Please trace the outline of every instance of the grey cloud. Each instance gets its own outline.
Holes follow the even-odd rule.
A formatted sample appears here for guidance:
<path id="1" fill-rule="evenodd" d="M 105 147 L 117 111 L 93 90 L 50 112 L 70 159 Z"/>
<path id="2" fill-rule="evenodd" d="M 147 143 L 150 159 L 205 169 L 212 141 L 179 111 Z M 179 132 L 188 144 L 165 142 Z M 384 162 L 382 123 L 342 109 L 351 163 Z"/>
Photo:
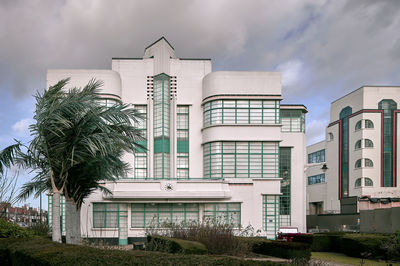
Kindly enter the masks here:
<path id="1" fill-rule="evenodd" d="M 277 1 L 202 0 L 140 1 L 122 0 L 118 1 L 33 0 L 29 1 L 1 1 L 0 6 L 0 91 L 13 90 L 15 96 L 23 97 L 32 94 L 33 90 L 44 87 L 46 68 L 110 68 L 111 57 L 142 57 L 144 47 L 163 35 L 171 42 L 179 57 L 208 57 L 213 59 L 214 70 L 275 70 L 287 62 L 302 62 L 297 81 L 284 85 L 284 96 L 290 102 L 306 102 L 313 97 L 326 97 L 329 102 L 364 84 L 400 84 L 398 63 L 400 59 L 400 1 L 348 0 L 322 1 Z M 327 115 L 321 118 L 313 115 L 313 119 L 326 119 Z"/>

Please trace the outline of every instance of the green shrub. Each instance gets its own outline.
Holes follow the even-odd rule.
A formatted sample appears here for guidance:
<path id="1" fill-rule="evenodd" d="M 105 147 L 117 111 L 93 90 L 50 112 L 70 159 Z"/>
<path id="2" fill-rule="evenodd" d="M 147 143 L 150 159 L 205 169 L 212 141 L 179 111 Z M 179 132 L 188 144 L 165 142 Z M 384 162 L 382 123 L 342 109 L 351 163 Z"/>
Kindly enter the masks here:
<path id="1" fill-rule="evenodd" d="M 198 242 L 179 239 L 165 237 L 159 236 L 147 236 L 146 250 L 157 251 L 172 253 L 196 254 L 204 254 L 208 253 L 206 248 L 203 244 Z"/>
<path id="2" fill-rule="evenodd" d="M 16 224 L 8 222 L 3 219 L 0 219 L 0 238 L 16 238 L 31 237 L 35 234 L 33 232 L 24 228 L 23 228 Z"/>
<path id="3" fill-rule="evenodd" d="M 38 236 L 49 236 L 50 232 L 50 229 L 47 223 L 37 223 L 35 224 L 34 224 L 30 227 L 29 228 L 33 233 L 34 234 Z"/>
<path id="4" fill-rule="evenodd" d="M 192 266 L 197 265 L 224 265 L 228 266 L 245 265 L 279 265 L 273 262 L 243 260 L 224 256 L 199 255 L 177 254 L 172 254 L 147 251 L 127 251 L 102 249 L 85 246 L 68 245 L 56 243 L 46 238 L 38 238 L 28 239 L 0 239 L 0 251 L 1 265 L 13 265 L 17 266 L 22 265 L 85 265 L 85 266 L 98 265 L 188 265 Z"/>
<path id="5" fill-rule="evenodd" d="M 223 254 L 236 255 L 240 253 L 238 249 L 239 242 L 235 234 L 234 224 L 226 224 L 225 222 L 211 219 L 206 219 L 199 223 L 193 223 L 189 225 L 182 224 L 164 224 L 162 229 L 158 228 L 148 228 L 146 234 L 149 235 L 159 235 L 174 238 L 200 242 L 204 244 L 210 254 Z"/>
<path id="6" fill-rule="evenodd" d="M 355 257 L 359 257 L 359 258 L 368 256 L 368 257 L 377 259 L 384 258 L 386 254 L 385 250 L 381 248 L 382 244 L 390 240 L 390 236 L 382 234 L 347 234 L 342 237 L 341 244 L 342 248 L 341 251 L 345 254 L 349 256 Z"/>
<path id="7" fill-rule="evenodd" d="M 277 257 L 288 259 L 304 259 L 308 261 L 311 257 L 311 250 L 309 244 L 294 242 L 276 241 L 259 238 L 240 238 L 240 241 L 246 243 L 250 250 L 255 253 Z"/>

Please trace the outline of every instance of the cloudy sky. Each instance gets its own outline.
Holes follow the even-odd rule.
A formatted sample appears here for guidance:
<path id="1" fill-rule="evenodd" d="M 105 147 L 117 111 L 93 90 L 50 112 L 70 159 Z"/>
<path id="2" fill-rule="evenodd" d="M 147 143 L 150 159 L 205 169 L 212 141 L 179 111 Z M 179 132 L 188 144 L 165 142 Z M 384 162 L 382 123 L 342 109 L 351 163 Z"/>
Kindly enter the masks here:
<path id="1" fill-rule="evenodd" d="M 0 149 L 12 143 L 13 138 L 29 141 L 29 125 L 32 121 L 34 106 L 33 93 L 46 87 L 46 70 L 50 68 L 86 68 L 111 69 L 111 57 L 141 57 L 146 46 L 164 35 L 174 47 L 178 57 L 201 57 L 212 58 L 213 70 L 240 70 L 281 71 L 283 75 L 283 94 L 285 103 L 301 103 L 306 105 L 309 111 L 307 118 L 307 139 L 309 144 L 322 140 L 328 120 L 330 102 L 363 85 L 400 85 L 400 1 L 350 0 L 317 1 L 273 0 L 254 1 L 216 0 L 123 1 L 49 0 L 1 0 L 0 8 Z"/>

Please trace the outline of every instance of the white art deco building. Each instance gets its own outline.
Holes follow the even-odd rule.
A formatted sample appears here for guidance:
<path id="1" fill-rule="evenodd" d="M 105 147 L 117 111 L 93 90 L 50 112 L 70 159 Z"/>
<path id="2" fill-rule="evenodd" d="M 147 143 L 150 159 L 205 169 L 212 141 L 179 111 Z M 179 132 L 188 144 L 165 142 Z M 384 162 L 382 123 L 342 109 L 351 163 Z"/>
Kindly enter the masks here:
<path id="1" fill-rule="evenodd" d="M 336 213 L 356 213 L 362 210 L 400 206 L 399 172 L 400 162 L 398 154 L 400 147 L 399 137 L 400 125 L 398 121 L 400 110 L 400 87 L 390 86 L 364 86 L 332 102 L 330 114 L 330 122 L 326 129 L 326 140 L 307 147 L 308 159 L 310 166 L 307 171 L 308 180 L 307 191 L 308 214 Z M 325 172 L 320 168 L 325 165 Z"/>
<path id="2" fill-rule="evenodd" d="M 106 105 L 118 101 L 132 104 L 144 114 L 145 119 L 137 124 L 146 140 L 140 143 L 147 149 L 138 149 L 135 154 L 127 154 L 124 159 L 132 165 L 133 170 L 126 179 L 122 179 L 115 183 L 106 183 L 113 195 L 93 194 L 85 201 L 81 211 L 81 231 L 83 237 L 118 239 L 120 244 L 125 244 L 131 238 L 144 236 L 146 227 L 159 226 L 171 222 L 187 224 L 204 219 L 213 219 L 240 227 L 251 225 L 263 235 L 273 238 L 280 226 L 294 226 L 304 233 L 305 229 L 306 206 L 304 165 L 305 161 L 305 118 L 306 108 L 302 105 L 281 105 L 281 74 L 274 72 L 212 72 L 211 59 L 178 58 L 173 48 L 164 37 L 146 47 L 143 58 L 112 58 L 112 70 L 47 70 L 47 87 L 64 78 L 71 77 L 70 86 L 84 86 L 92 77 L 105 82 L 103 88 Z"/>

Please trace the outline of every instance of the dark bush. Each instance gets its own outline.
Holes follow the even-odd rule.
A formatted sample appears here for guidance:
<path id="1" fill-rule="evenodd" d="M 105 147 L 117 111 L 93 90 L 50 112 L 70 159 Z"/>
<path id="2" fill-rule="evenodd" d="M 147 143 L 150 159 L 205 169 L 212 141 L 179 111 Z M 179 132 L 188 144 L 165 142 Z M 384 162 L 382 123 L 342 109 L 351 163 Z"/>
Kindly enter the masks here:
<path id="1" fill-rule="evenodd" d="M 204 254 L 208 253 L 207 249 L 203 244 L 198 242 L 179 239 L 165 237 L 159 236 L 147 236 L 146 250 L 154 251 L 158 251 L 172 253 L 195 254 Z"/>
<path id="2" fill-rule="evenodd" d="M 366 256 L 367 253 L 370 258 L 380 259 L 385 258 L 386 252 L 385 250 L 381 248 L 382 244 L 390 240 L 390 236 L 382 234 L 347 234 L 342 237 L 341 244 L 341 248 L 342 246 L 341 252 L 349 256 L 356 257 L 360 258 Z"/>
<path id="3" fill-rule="evenodd" d="M 294 242 L 306 243 L 311 245 L 313 242 L 313 235 L 311 234 L 298 234 L 294 236 L 292 240 Z"/>
<path id="4" fill-rule="evenodd" d="M 101 249 L 85 246 L 80 246 L 61 244 L 53 242 L 46 238 L 37 238 L 28 239 L 0 239 L 0 259 L 2 266 L 13 265 L 17 266 L 24 265 L 86 265 L 84 266 L 99 265 L 188 265 L 192 266 L 199 265 L 224 265 L 228 266 L 243 265 L 278 265 L 272 262 L 243 260 L 224 256 L 198 255 L 176 254 L 172 254 L 147 251 L 128 251 Z"/>
<path id="5" fill-rule="evenodd" d="M 304 259 L 308 261 L 311 257 L 311 250 L 309 244 L 294 242 L 277 241 L 269 240 L 261 238 L 240 238 L 241 242 L 246 244 L 251 251 L 255 253 L 277 257 L 289 259 Z"/>
<path id="6" fill-rule="evenodd" d="M 4 219 L 0 219 L 0 238 L 13 238 L 30 237 L 34 235 L 35 234 L 31 231 L 21 227 L 19 225 L 5 221 Z"/>

